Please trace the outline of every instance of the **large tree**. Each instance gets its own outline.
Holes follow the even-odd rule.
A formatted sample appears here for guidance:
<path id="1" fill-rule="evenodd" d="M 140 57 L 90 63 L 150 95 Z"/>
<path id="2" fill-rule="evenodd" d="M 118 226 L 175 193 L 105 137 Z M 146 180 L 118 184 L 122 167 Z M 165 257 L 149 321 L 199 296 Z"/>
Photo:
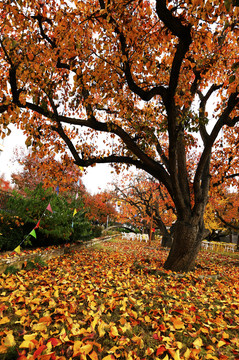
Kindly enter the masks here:
<path id="1" fill-rule="evenodd" d="M 37 152 L 63 152 L 68 149 L 77 165 L 86 167 L 96 163 L 113 163 L 118 172 L 121 163 L 143 169 L 166 187 L 174 203 L 177 213 L 173 244 L 164 268 L 176 271 L 192 269 L 205 232 L 203 216 L 207 202 L 210 179 L 209 167 L 214 142 L 222 128 L 234 127 L 233 131 L 238 132 L 239 109 L 238 82 L 238 38 L 239 34 L 238 21 L 239 9 L 233 0 L 208 0 L 203 2 L 199 0 L 172 1 L 160 0 L 117 0 L 55 1 L 7 0 L 0 3 L 1 49 L 0 91 L 2 122 L 5 127 L 11 122 L 18 124 L 28 135 L 27 143 Z M 187 167 L 188 149 L 195 147 L 191 132 L 197 132 L 204 144 L 193 172 Z M 207 104 L 213 95 L 217 95 L 215 106 L 211 104 L 212 120 L 210 130 L 206 127 L 208 121 Z M 110 146 L 97 148 L 97 136 L 103 135 Z"/>

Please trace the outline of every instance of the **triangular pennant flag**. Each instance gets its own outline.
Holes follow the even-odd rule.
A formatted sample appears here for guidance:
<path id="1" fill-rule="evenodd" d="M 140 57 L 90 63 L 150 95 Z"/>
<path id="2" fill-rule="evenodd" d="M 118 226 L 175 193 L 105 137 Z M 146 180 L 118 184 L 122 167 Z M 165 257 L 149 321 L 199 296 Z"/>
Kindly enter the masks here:
<path id="1" fill-rule="evenodd" d="M 79 199 L 78 198 L 78 193 L 76 193 L 75 200 Z"/>
<path id="2" fill-rule="evenodd" d="M 18 253 L 19 255 L 21 250 L 20 249 L 20 245 L 18 246 L 14 249 L 14 252 Z"/>
<path id="3" fill-rule="evenodd" d="M 35 239 L 36 237 L 36 233 L 34 228 L 30 233 L 30 235 L 34 237 Z"/>
<path id="4" fill-rule="evenodd" d="M 77 212 L 76 208 L 75 210 L 74 208 L 74 210 L 73 215 L 74 217 Z"/>
<path id="5" fill-rule="evenodd" d="M 40 220 L 39 220 L 34 228 L 35 229 L 39 228 L 40 222 Z"/>
<path id="6" fill-rule="evenodd" d="M 47 210 L 51 212 L 52 213 L 53 212 L 51 207 L 50 203 L 49 203 L 46 209 Z"/>
<path id="7" fill-rule="evenodd" d="M 79 168 L 82 172 L 84 169 L 84 168 L 80 166 L 79 167 Z"/>

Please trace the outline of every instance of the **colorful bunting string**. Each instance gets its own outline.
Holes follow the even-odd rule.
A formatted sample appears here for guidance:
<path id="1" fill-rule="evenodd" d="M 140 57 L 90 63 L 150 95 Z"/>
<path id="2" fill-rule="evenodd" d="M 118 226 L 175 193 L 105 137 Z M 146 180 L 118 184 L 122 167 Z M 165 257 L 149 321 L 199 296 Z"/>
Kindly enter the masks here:
<path id="1" fill-rule="evenodd" d="M 50 202 L 49 203 L 44 211 L 42 215 L 38 221 L 36 225 L 33 229 L 20 243 L 13 251 L 19 254 L 20 254 L 21 249 L 21 245 L 27 238 L 30 235 L 35 238 L 37 238 L 36 232 L 35 230 L 39 228 L 40 224 L 40 222 L 42 218 L 45 213 L 46 209 L 47 210 L 52 213 L 53 213 Z M 57 195 L 59 195 L 59 185 L 57 185 L 56 190 Z M 73 214 L 73 218 L 77 213 L 77 211 L 75 207 Z M 78 198 L 78 193 L 77 191 L 75 198 L 76 201 Z M 80 181 L 78 178 L 77 185 L 80 186 Z M 82 170 L 83 172 L 84 168 L 83 167 L 79 167 L 81 171 Z M 74 225 L 72 219 L 72 229 Z"/>
<path id="2" fill-rule="evenodd" d="M 21 244 L 25 242 L 24 241 L 28 238 L 27 237 L 30 235 L 36 239 L 37 237 L 35 229 L 39 228 L 40 224 L 40 222 L 42 218 L 45 213 L 46 209 L 47 210 L 52 213 L 53 213 L 50 203 L 50 201 L 48 205 L 46 208 L 38 221 L 36 225 L 30 233 L 26 236 L 25 237 L 20 243 L 13 251 L 19 254 L 20 254 L 21 248 Z"/>

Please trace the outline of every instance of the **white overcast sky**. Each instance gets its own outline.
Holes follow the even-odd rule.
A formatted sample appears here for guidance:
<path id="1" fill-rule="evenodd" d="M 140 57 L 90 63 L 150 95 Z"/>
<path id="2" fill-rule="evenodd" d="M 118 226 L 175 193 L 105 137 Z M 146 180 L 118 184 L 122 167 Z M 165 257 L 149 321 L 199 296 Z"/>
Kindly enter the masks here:
<path id="1" fill-rule="evenodd" d="M 12 131 L 10 135 L 4 139 L 5 140 L 0 139 L 0 145 L 3 145 L 3 151 L 0 151 L 0 176 L 4 175 L 5 180 L 11 180 L 11 174 L 20 170 L 20 166 L 17 161 L 13 162 L 13 157 L 14 149 L 22 147 L 27 153 L 27 149 L 25 145 L 25 138 L 22 133 L 22 131 L 17 129 L 11 125 L 9 126 Z M 96 165 L 95 167 L 87 169 L 87 173 L 82 177 L 83 182 L 89 192 L 93 194 L 109 188 L 108 183 L 111 183 L 116 175 L 111 173 L 113 169 L 108 165 L 103 164 L 101 165 Z"/>

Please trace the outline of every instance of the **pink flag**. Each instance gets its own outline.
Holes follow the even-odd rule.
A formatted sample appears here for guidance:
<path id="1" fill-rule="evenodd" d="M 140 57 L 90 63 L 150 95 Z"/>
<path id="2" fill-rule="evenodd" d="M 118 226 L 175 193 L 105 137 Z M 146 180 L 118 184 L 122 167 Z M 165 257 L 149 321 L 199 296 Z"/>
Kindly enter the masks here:
<path id="1" fill-rule="evenodd" d="M 78 197 L 78 193 L 77 192 L 75 198 L 77 201 Z"/>
<path id="2" fill-rule="evenodd" d="M 52 213 L 53 212 L 51 207 L 50 203 L 49 203 L 46 209 L 47 210 L 51 212 Z"/>

